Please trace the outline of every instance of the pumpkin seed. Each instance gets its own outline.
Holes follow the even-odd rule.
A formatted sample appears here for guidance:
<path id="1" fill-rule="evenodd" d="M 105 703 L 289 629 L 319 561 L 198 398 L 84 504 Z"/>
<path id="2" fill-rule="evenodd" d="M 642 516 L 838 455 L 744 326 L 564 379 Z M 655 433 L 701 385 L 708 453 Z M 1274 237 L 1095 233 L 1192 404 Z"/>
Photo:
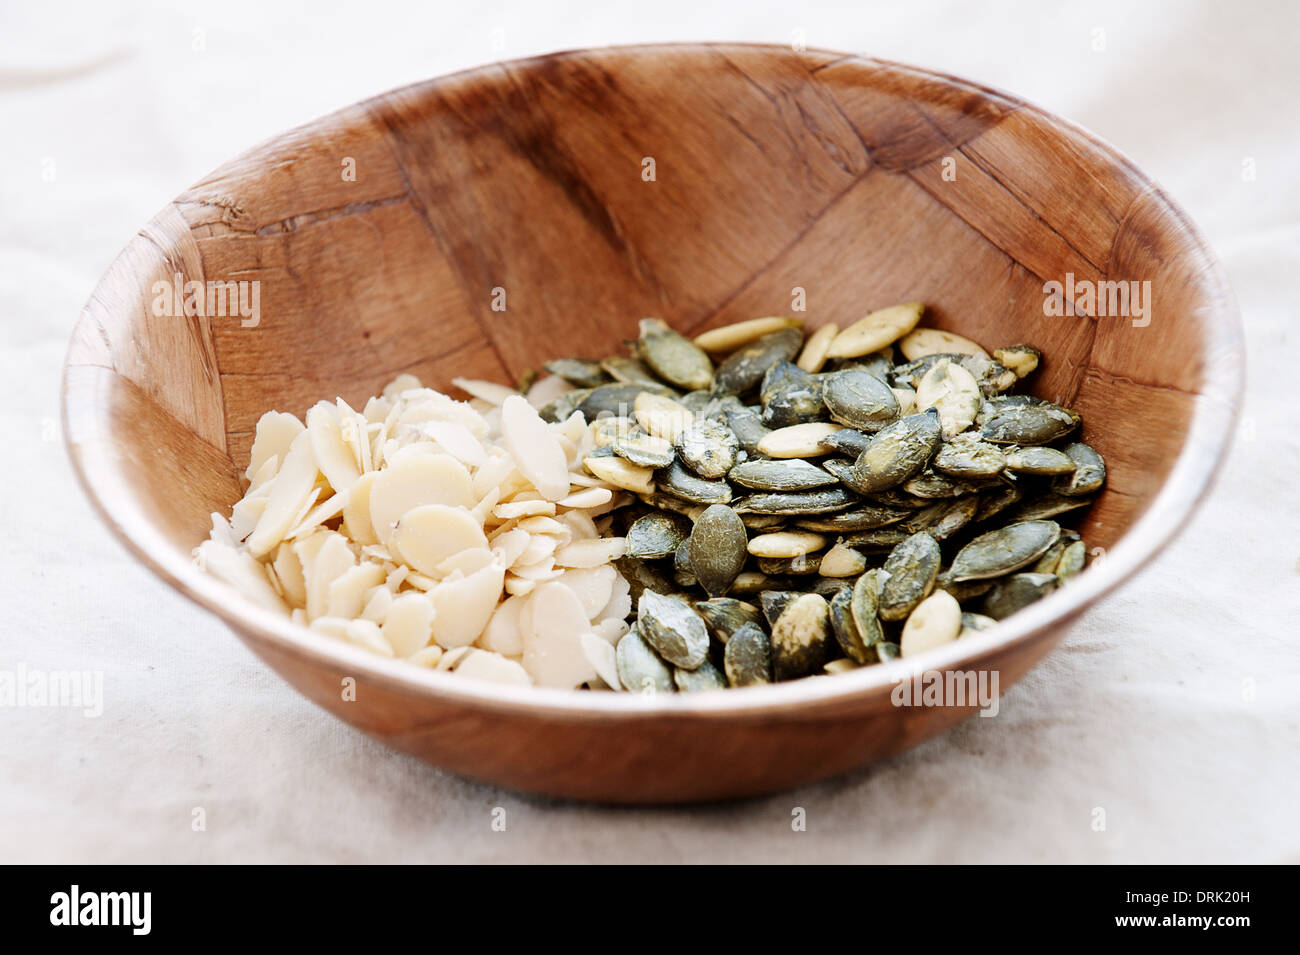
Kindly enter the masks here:
<path id="1" fill-rule="evenodd" d="M 931 410 L 925 413 L 906 417 L 878 432 L 859 456 L 852 469 L 851 480 L 845 479 L 846 485 L 860 493 L 869 493 L 897 486 L 922 469 L 936 452 L 941 442 L 940 416 L 937 411 Z"/>
<path id="2" fill-rule="evenodd" d="M 765 375 L 760 391 L 762 409 L 762 422 L 766 427 L 776 429 L 809 422 L 824 416 L 823 389 L 824 383 L 820 376 L 807 373 L 791 362 L 783 361 L 773 366 Z"/>
<path id="3" fill-rule="evenodd" d="M 925 409 L 934 408 L 938 410 L 943 438 L 951 439 L 971 425 L 981 406 L 982 399 L 976 379 L 963 367 L 945 358 L 940 360 L 926 373 L 916 387 L 916 406 Z"/>
<path id="4" fill-rule="evenodd" d="M 724 413 L 725 421 L 739 442 L 741 448 L 750 455 L 758 453 L 759 444 L 772 432 L 762 424 L 760 413 L 750 408 L 746 407 L 741 410 L 727 409 Z"/>
<path id="5" fill-rule="evenodd" d="M 879 604 L 882 587 L 887 577 L 883 569 L 867 570 L 853 585 L 849 610 L 857 633 L 863 647 L 875 647 L 884 640 L 884 631 L 879 616 Z"/>
<path id="6" fill-rule="evenodd" d="M 798 366 L 807 372 L 816 373 L 820 371 L 826 362 L 831 343 L 839 332 L 838 324 L 828 323 L 817 328 L 806 340 L 797 361 Z"/>
<path id="7" fill-rule="evenodd" d="M 982 596 L 992 589 L 995 583 L 994 579 L 956 582 L 952 579 L 951 571 L 942 571 L 936 579 L 936 589 L 944 589 L 960 602 L 964 603 L 977 597 Z"/>
<path id="8" fill-rule="evenodd" d="M 636 384 L 646 384 L 662 387 L 662 383 L 655 377 L 653 372 L 640 359 L 624 356 L 612 356 L 602 361 L 602 368 L 617 382 Z"/>
<path id="9" fill-rule="evenodd" d="M 843 533 L 881 528 L 902 521 L 914 512 L 900 508 L 881 507 L 868 504 L 820 517 L 806 518 L 798 521 L 796 525 L 802 529 L 823 533 Z"/>
<path id="10" fill-rule="evenodd" d="M 866 569 L 866 559 L 862 553 L 842 543 L 836 544 L 825 553 L 820 561 L 819 572 L 822 576 L 834 578 L 856 577 Z"/>
<path id="11" fill-rule="evenodd" d="M 727 597 L 719 597 L 695 602 L 694 607 L 705 622 L 711 634 L 725 645 L 739 629 L 747 624 L 761 625 L 763 618 L 759 609 L 750 603 Z"/>
<path id="12" fill-rule="evenodd" d="M 558 423 L 566 420 L 576 411 L 580 410 L 583 405 L 593 393 L 593 389 L 576 389 L 560 395 L 539 409 L 539 416 L 548 423 Z M 587 415 L 587 420 L 594 420 L 594 415 Z"/>
<path id="13" fill-rule="evenodd" d="M 727 678 L 710 661 L 706 660 L 693 670 L 678 668 L 673 670 L 673 679 L 679 692 L 691 692 L 722 689 L 727 688 Z"/>
<path id="14" fill-rule="evenodd" d="M 724 504 L 715 504 L 706 509 L 696 522 L 689 538 L 689 551 L 691 568 L 710 597 L 724 595 L 744 566 L 746 559 L 747 531 L 737 512 Z"/>
<path id="15" fill-rule="evenodd" d="M 1021 502 L 1009 513 L 1012 519 L 1018 521 L 1031 521 L 1052 518 L 1064 513 L 1086 507 L 1091 503 L 1092 499 L 1088 497 L 1065 497 L 1053 492 L 1038 498 Z"/>
<path id="16" fill-rule="evenodd" d="M 711 481 L 697 476 L 689 472 L 680 462 L 675 460 L 669 467 L 656 472 L 658 486 L 664 493 L 685 501 L 697 504 L 725 504 L 731 502 L 732 494 L 731 486 L 724 481 Z"/>
<path id="17" fill-rule="evenodd" d="M 658 692 L 674 692 L 676 687 L 671 669 L 645 640 L 637 627 L 633 626 L 618 642 L 615 656 L 617 672 L 620 683 L 628 690 L 649 695 Z"/>
<path id="18" fill-rule="evenodd" d="M 755 623 L 745 623 L 732 634 L 724 653 L 724 667 L 728 683 L 734 687 L 739 687 L 770 683 L 772 679 L 772 647 L 768 635 Z"/>
<path id="19" fill-rule="evenodd" d="M 731 483 L 754 490 L 779 491 L 805 491 L 838 484 L 837 478 L 828 472 L 801 459 L 790 459 L 750 460 L 734 466 L 726 475 Z"/>
<path id="20" fill-rule="evenodd" d="M 980 503 L 974 519 L 976 523 L 987 521 L 1017 504 L 1023 498 L 1023 493 L 1018 486 L 1010 485 L 983 490 L 980 494 Z"/>
<path id="21" fill-rule="evenodd" d="M 615 454 L 641 467 L 656 468 L 668 466 L 674 460 L 674 450 L 671 442 L 634 426 L 615 435 L 608 445 Z M 605 419 L 623 421 L 629 419 Z"/>
<path id="22" fill-rule="evenodd" d="M 735 580 L 731 588 L 733 594 L 741 596 L 749 596 L 761 593 L 773 585 L 766 575 L 756 571 L 742 571 Z"/>
<path id="23" fill-rule="evenodd" d="M 690 411 L 696 418 L 707 417 L 707 412 L 714 398 L 711 392 L 704 390 L 698 390 L 687 393 L 679 399 L 679 403 Z"/>
<path id="24" fill-rule="evenodd" d="M 994 578 L 1016 571 L 1034 562 L 1046 552 L 1060 535 L 1060 526 L 1051 521 L 1036 520 L 1016 523 L 983 534 L 975 538 L 957 553 L 949 570 L 954 582 Z"/>
<path id="25" fill-rule="evenodd" d="M 582 359 L 558 359 L 544 363 L 545 370 L 580 388 L 593 388 L 612 380 L 599 362 Z"/>
<path id="26" fill-rule="evenodd" d="M 831 598 L 828 611 L 831 628 L 837 642 L 848 658 L 858 664 L 866 664 L 875 661 L 875 652 L 864 642 L 855 622 L 851 610 L 853 587 L 845 584 Z"/>
<path id="27" fill-rule="evenodd" d="M 821 555 L 813 553 L 786 558 L 770 557 L 761 557 L 757 559 L 758 568 L 762 573 L 774 576 L 781 575 L 808 576 L 820 573 Z"/>
<path id="28" fill-rule="evenodd" d="M 972 633 L 981 632 L 991 628 L 999 622 L 991 617 L 977 613 L 964 612 L 961 616 L 961 630 L 958 637 L 963 637 Z"/>
<path id="29" fill-rule="evenodd" d="M 627 531 L 625 556 L 633 558 L 660 558 L 672 555 L 691 534 L 691 523 L 684 516 L 661 512 L 655 512 L 644 516 L 635 521 Z"/>
<path id="30" fill-rule="evenodd" d="M 635 605 L 646 590 L 651 590 L 660 593 L 672 592 L 675 583 L 662 567 L 647 560 L 624 557 L 615 561 L 616 568 L 629 585 L 631 601 Z"/>
<path id="31" fill-rule="evenodd" d="M 951 332 L 933 328 L 916 328 L 899 341 L 898 348 L 906 359 L 910 361 L 932 354 L 965 354 L 988 358 L 988 353 L 979 345 L 969 339 Z"/>
<path id="32" fill-rule="evenodd" d="M 822 445 L 835 452 L 856 458 L 866 447 L 874 436 L 864 431 L 852 428 L 844 428 L 828 435 L 822 439 Z"/>
<path id="33" fill-rule="evenodd" d="M 1016 573 L 997 583 L 984 599 L 982 607 L 984 614 L 996 620 L 1002 620 L 1055 590 L 1059 585 L 1058 578 L 1053 574 Z"/>
<path id="34" fill-rule="evenodd" d="M 892 549 L 910 537 L 913 533 L 900 527 L 892 526 L 887 526 L 849 534 L 843 538 L 843 543 L 849 546 L 873 552 L 887 551 Z"/>
<path id="35" fill-rule="evenodd" d="M 700 476 L 709 479 L 723 478 L 735 464 L 739 443 L 735 435 L 727 425 L 710 419 L 698 419 L 687 427 L 679 437 L 676 447 L 683 462 Z"/>
<path id="36" fill-rule="evenodd" d="M 951 476 L 976 480 L 996 477 L 1005 467 L 1005 456 L 997 446 L 984 442 L 976 432 L 964 432 L 953 437 L 942 445 L 932 461 L 934 470 Z"/>
<path id="37" fill-rule="evenodd" d="M 790 361 L 798 354 L 803 338 L 801 328 L 791 327 L 768 334 L 736 350 L 718 366 L 714 374 L 713 387 L 715 393 L 740 395 L 749 391 L 759 384 L 769 369 L 781 361 Z"/>
<path id="38" fill-rule="evenodd" d="M 1101 489 L 1104 484 L 1106 476 L 1106 468 L 1104 460 L 1101 455 L 1088 445 L 1081 442 L 1067 444 L 1062 450 L 1068 456 L 1075 466 L 1073 473 L 1062 477 L 1053 482 L 1052 488 L 1057 494 L 1068 497 L 1075 497 L 1092 494 Z"/>
<path id="39" fill-rule="evenodd" d="M 705 331 L 694 338 L 694 342 L 699 348 L 712 353 L 726 353 L 753 342 L 766 335 L 787 328 L 797 328 L 802 324 L 798 319 L 785 317 L 761 317 L 738 322 Z"/>
<path id="40" fill-rule="evenodd" d="M 835 487 L 803 492 L 769 492 L 752 494 L 739 500 L 734 507 L 738 513 L 749 513 L 793 515 L 821 514 L 842 510 L 852 505 L 856 499 L 842 488 Z"/>
<path id="41" fill-rule="evenodd" d="M 875 433 L 899 417 L 899 403 L 893 392 L 885 382 L 866 371 L 859 369 L 847 369 L 828 374 L 822 392 L 822 399 L 833 420 L 849 427 Z"/>
<path id="42" fill-rule="evenodd" d="M 924 530 L 937 541 L 941 542 L 947 540 L 974 520 L 979 507 L 979 498 L 974 494 L 952 500 L 941 500 L 930 506 L 914 513 L 899 524 L 902 529 L 913 532 Z"/>
<path id="43" fill-rule="evenodd" d="M 1083 570 L 1086 563 L 1087 551 L 1086 544 L 1081 540 L 1076 540 L 1067 545 L 1062 553 L 1058 562 L 1055 567 L 1054 572 L 1059 582 L 1063 584 Z"/>
<path id="44" fill-rule="evenodd" d="M 891 552 L 882 569 L 887 575 L 881 589 L 879 615 L 884 621 L 902 620 L 933 590 L 941 561 L 941 553 L 937 542 L 928 533 L 918 532 L 898 544 Z"/>
<path id="45" fill-rule="evenodd" d="M 999 444 L 1042 445 L 1056 440 L 1073 430 L 1080 422 L 1075 412 L 1047 402 L 1001 407 L 992 414 L 984 424 L 981 432 L 984 440 Z"/>
<path id="46" fill-rule="evenodd" d="M 828 603 L 820 594 L 811 593 L 798 595 L 786 605 L 773 625 L 771 638 L 774 676 L 778 682 L 797 678 L 817 672 L 826 662 L 830 632 Z"/>
<path id="47" fill-rule="evenodd" d="M 892 376 L 894 385 L 902 384 L 916 389 L 923 377 L 939 362 L 945 360 L 961 366 L 974 377 L 982 395 L 986 397 L 998 395 L 1014 385 L 1017 379 L 1013 372 L 996 362 L 985 357 L 950 353 L 934 353 L 895 367 Z"/>
<path id="48" fill-rule="evenodd" d="M 995 350 L 993 357 L 999 363 L 1013 372 L 1018 379 L 1023 379 L 1037 369 L 1042 357 L 1041 352 L 1033 346 L 1025 344 L 1020 344 L 1002 348 Z"/>
<path id="49" fill-rule="evenodd" d="M 742 512 L 740 516 L 747 529 L 754 530 L 766 530 L 784 525 L 785 521 L 785 515 L 773 514 L 760 514 L 748 512 Z"/>
<path id="50" fill-rule="evenodd" d="M 946 499 L 975 494 L 984 486 L 982 482 L 977 482 L 942 474 L 930 468 L 925 468 L 902 484 L 902 489 L 913 496 L 927 500 Z"/>
<path id="51" fill-rule="evenodd" d="M 828 350 L 828 356 L 833 358 L 856 357 L 880 350 L 901 338 L 915 327 L 924 309 L 924 304 L 917 302 L 894 306 L 873 312 L 846 328 L 835 337 Z"/>
<path id="52" fill-rule="evenodd" d="M 637 348 L 639 357 L 659 378 L 686 390 L 706 389 L 712 384 L 714 371 L 713 364 L 707 353 L 697 345 L 675 331 L 659 319 L 647 318 L 640 322 L 640 335 Z"/>
<path id="53" fill-rule="evenodd" d="M 645 641 L 667 662 L 687 670 L 696 668 L 706 659 L 709 643 L 708 634 L 704 622 L 687 602 L 675 596 L 664 595 L 645 589 L 638 602 L 637 626 Z"/>
<path id="54" fill-rule="evenodd" d="M 1063 451 L 1047 447 L 1033 446 L 1021 448 L 1014 447 L 1005 453 L 1006 469 L 1019 474 L 1054 476 L 1071 475 L 1076 469 L 1076 463 Z"/>
<path id="55" fill-rule="evenodd" d="M 875 646 L 875 650 L 878 658 L 882 663 L 900 658 L 901 654 L 901 649 L 897 643 L 887 641 L 883 641 Z"/>

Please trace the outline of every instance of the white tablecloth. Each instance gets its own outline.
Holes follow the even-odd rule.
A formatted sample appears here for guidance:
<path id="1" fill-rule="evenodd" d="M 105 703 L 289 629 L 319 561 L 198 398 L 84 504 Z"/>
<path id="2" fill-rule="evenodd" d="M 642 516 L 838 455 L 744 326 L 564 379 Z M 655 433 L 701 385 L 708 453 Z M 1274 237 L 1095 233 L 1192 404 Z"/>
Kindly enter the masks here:
<path id="1" fill-rule="evenodd" d="M 638 3 L 474 4 L 312 2 L 294 16 L 264 2 L 75 4 L 0 6 L 0 427 L 6 473 L 0 511 L 0 669 L 102 670 L 103 715 L 56 708 L 0 707 L 0 861 L 763 861 L 1300 861 L 1300 818 L 1294 809 L 1300 768 L 1299 566 L 1296 303 L 1300 296 L 1300 124 L 1295 123 L 1300 9 L 1291 3 L 1133 3 L 909 4 Z M 117 250 L 168 199 L 228 157 L 281 130 L 387 88 L 495 59 L 597 44 L 691 39 L 790 42 L 807 42 L 938 68 L 1005 88 L 1082 123 L 1126 151 L 1192 213 L 1226 263 L 1247 323 L 1250 382 L 1240 436 L 1217 490 L 1176 544 L 1139 578 L 1087 614 L 1061 648 L 1007 694 L 998 718 L 974 720 L 906 755 L 835 781 L 768 798 L 704 809 L 616 810 L 545 801 L 466 782 L 392 752 L 315 709 L 255 660 L 222 625 L 165 587 L 109 538 L 73 481 L 58 430 L 58 387 L 66 340 L 85 298 Z M 806 809 L 807 831 L 791 831 L 792 808 Z M 492 831 L 493 808 L 506 809 L 507 831 Z"/>

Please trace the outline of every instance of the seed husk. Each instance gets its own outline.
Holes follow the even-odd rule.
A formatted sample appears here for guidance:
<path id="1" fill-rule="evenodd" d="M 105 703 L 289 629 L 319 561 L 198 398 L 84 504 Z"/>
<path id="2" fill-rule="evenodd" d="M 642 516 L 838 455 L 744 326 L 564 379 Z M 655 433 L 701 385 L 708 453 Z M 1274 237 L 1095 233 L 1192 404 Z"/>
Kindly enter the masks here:
<path id="1" fill-rule="evenodd" d="M 1002 472 L 1006 464 L 1005 455 L 997 446 L 982 441 L 976 432 L 965 432 L 950 439 L 942 445 L 932 461 L 932 466 L 935 471 L 955 477 L 978 480 L 995 477 Z"/>
<path id="2" fill-rule="evenodd" d="M 979 356 L 986 359 L 990 356 L 984 348 L 967 338 L 945 330 L 918 327 L 899 341 L 898 348 L 908 362 L 932 354 L 965 354 Z"/>
<path id="3" fill-rule="evenodd" d="M 708 633 L 703 620 L 686 601 L 674 596 L 664 595 L 645 589 L 638 602 L 637 626 L 644 639 L 665 661 L 687 670 L 696 668 L 706 659 L 709 643 Z"/>
<path id="4" fill-rule="evenodd" d="M 677 668 L 673 670 L 673 679 L 679 692 L 692 692 L 723 689 L 727 688 L 727 678 L 710 662 L 706 660 L 693 670 Z"/>
<path id="5" fill-rule="evenodd" d="M 943 437 L 949 440 L 964 431 L 971 425 L 980 409 L 982 400 L 978 384 L 969 371 L 961 365 L 944 358 L 939 360 L 921 379 L 916 388 L 916 406 L 923 409 L 934 408 L 938 410 Z"/>
<path id="6" fill-rule="evenodd" d="M 662 492 L 687 502 L 707 505 L 730 503 L 732 496 L 731 486 L 724 481 L 713 481 L 702 478 L 688 471 L 680 462 L 675 460 L 669 467 L 656 472 L 657 484 Z"/>
<path id="7" fill-rule="evenodd" d="M 919 531 L 898 544 L 891 552 L 882 569 L 887 575 L 881 587 L 879 614 L 884 621 L 902 620 L 924 599 L 932 592 L 941 562 L 941 553 L 937 542 L 927 533 Z"/>
<path id="8" fill-rule="evenodd" d="M 939 589 L 917 605 L 908 616 L 902 632 L 900 646 L 902 657 L 912 656 L 955 640 L 960 635 L 962 611 L 957 601 L 945 591 Z"/>
<path id="9" fill-rule="evenodd" d="M 1105 482 L 1106 474 L 1105 462 L 1101 455 L 1090 446 L 1081 442 L 1067 444 L 1062 450 L 1076 466 L 1072 474 L 1060 478 L 1053 482 L 1052 488 L 1057 494 L 1068 497 L 1075 497 L 1092 494 L 1101 489 Z"/>
<path id="10" fill-rule="evenodd" d="M 689 540 L 690 567 L 710 597 L 723 595 L 743 569 L 746 561 L 747 531 L 737 512 L 724 504 L 715 504 L 706 509 L 696 521 Z"/>
<path id="11" fill-rule="evenodd" d="M 823 401 L 824 382 L 820 376 L 807 373 L 791 362 L 784 361 L 776 364 L 765 375 L 760 391 L 762 410 L 762 423 L 769 428 L 777 429 L 813 421 L 824 416 L 826 410 Z"/>
<path id="12" fill-rule="evenodd" d="M 798 353 L 803 341 L 801 328 L 791 327 L 770 333 L 736 350 L 718 366 L 714 374 L 713 389 L 715 393 L 742 395 L 757 386 L 771 367 L 782 361 L 791 361 Z"/>
<path id="13" fill-rule="evenodd" d="M 611 377 L 599 362 L 583 359 L 557 359 L 545 363 L 543 367 L 550 373 L 559 377 L 579 388 L 593 388 L 610 381 Z"/>
<path id="14" fill-rule="evenodd" d="M 774 624 L 789 603 L 800 595 L 800 591 L 781 590 L 774 587 L 770 589 L 765 589 L 759 594 L 761 611 L 769 627 Z"/>
<path id="15" fill-rule="evenodd" d="M 1013 372 L 1018 379 L 1023 379 L 1037 369 L 1042 357 L 1041 351 L 1031 345 L 1019 344 L 995 350 L 993 357 L 999 363 Z"/>
<path id="16" fill-rule="evenodd" d="M 745 488 L 768 491 L 806 491 L 837 484 L 838 480 L 834 475 L 801 459 L 762 459 L 746 461 L 733 467 L 727 475 L 730 482 Z"/>
<path id="17" fill-rule="evenodd" d="M 819 572 L 822 576 L 834 578 L 858 577 L 866 568 L 866 559 L 862 553 L 840 542 L 834 545 L 822 557 L 819 567 Z"/>
<path id="18" fill-rule="evenodd" d="M 761 625 L 763 621 L 761 611 L 751 603 L 728 597 L 719 597 L 695 602 L 694 607 L 704 620 L 711 634 L 725 645 L 739 629 L 747 624 Z"/>
<path id="19" fill-rule="evenodd" d="M 1049 447 L 1031 446 L 1022 448 L 1016 447 L 1008 450 L 1005 456 L 1007 470 L 1019 474 L 1050 476 L 1072 475 L 1076 469 L 1076 464 L 1065 452 Z"/>
<path id="20" fill-rule="evenodd" d="M 984 440 L 1000 444 L 1033 445 L 1047 444 L 1066 435 L 1078 425 L 1079 419 L 1075 412 L 1044 401 L 1033 404 L 1004 406 L 998 409 L 985 421 L 981 432 Z"/>
<path id="21" fill-rule="evenodd" d="M 748 495 L 736 502 L 735 509 L 740 513 L 776 514 L 781 515 L 804 515 L 828 513 L 848 508 L 857 500 L 842 488 L 832 487 L 803 492 L 762 492 Z"/>
<path id="22" fill-rule="evenodd" d="M 980 535 L 960 550 L 954 558 L 949 572 L 954 582 L 995 578 L 1014 572 L 1034 562 L 1048 550 L 1060 535 L 1060 526 L 1054 522 L 1045 520 L 1035 520 L 1015 523 Z"/>
<path id="23" fill-rule="evenodd" d="M 634 425 L 616 434 L 608 445 L 615 454 L 638 466 L 652 468 L 664 467 L 672 463 L 675 453 L 672 443 L 665 439 L 649 433 Z"/>
<path id="24" fill-rule="evenodd" d="M 637 627 L 633 626 L 617 643 L 615 658 L 619 681 L 627 690 L 648 694 L 659 692 L 674 692 L 676 687 L 670 668 L 644 639 Z"/>
<path id="25" fill-rule="evenodd" d="M 911 331 L 916 325 L 924 309 L 923 303 L 914 302 L 893 306 L 873 312 L 844 329 L 832 341 L 827 354 L 833 358 L 857 357 L 877 351 L 891 344 Z"/>
<path id="26" fill-rule="evenodd" d="M 880 528 L 903 521 L 913 513 L 906 509 L 885 507 L 866 504 L 821 517 L 804 518 L 796 522 L 798 527 L 821 533 L 846 533 Z"/>
<path id="27" fill-rule="evenodd" d="M 984 599 L 982 606 L 983 613 L 996 620 L 1002 620 L 1055 590 L 1060 584 L 1055 574 L 1018 573 L 1010 576 L 996 584 Z"/>
<path id="28" fill-rule="evenodd" d="M 757 340 L 766 335 L 788 328 L 797 328 L 802 324 L 798 319 L 786 317 L 761 317 L 733 323 L 703 332 L 694 338 L 695 345 L 709 353 L 727 353 Z"/>
<path id="29" fill-rule="evenodd" d="M 734 687 L 739 687 L 770 683 L 772 679 L 772 647 L 768 635 L 755 623 L 746 623 L 732 633 L 731 637 L 727 642 L 724 654 L 724 667 L 728 683 Z"/>
<path id="30" fill-rule="evenodd" d="M 689 536 L 692 530 L 691 522 L 684 516 L 660 511 L 648 514 L 636 520 L 629 528 L 625 536 L 626 541 L 625 556 L 633 558 L 652 559 L 671 556 Z"/>
<path id="31" fill-rule="evenodd" d="M 844 481 L 850 488 L 861 493 L 871 493 L 897 486 L 925 467 L 940 445 L 941 439 L 940 417 L 937 411 L 931 410 L 925 413 L 906 417 L 878 432 L 857 459 L 853 467 L 851 478 Z"/>
<path id="32" fill-rule="evenodd" d="M 899 403 L 894 393 L 884 381 L 864 370 L 858 369 L 847 369 L 829 374 L 826 378 L 822 394 L 825 407 L 833 420 L 848 427 L 874 433 L 899 418 Z"/>
<path id="33" fill-rule="evenodd" d="M 820 371 L 826 362 L 830 345 L 839 332 L 838 324 L 826 323 L 815 330 L 806 340 L 797 361 L 798 366 L 807 372 L 816 373 Z"/>
<path id="34" fill-rule="evenodd" d="M 830 632 L 828 602 L 819 593 L 800 594 L 787 604 L 773 625 L 771 638 L 774 676 L 778 682 L 797 678 L 817 672 L 825 665 Z"/>
<path id="35" fill-rule="evenodd" d="M 684 463 L 699 475 L 707 479 L 723 478 L 734 465 L 739 447 L 738 439 L 727 425 L 710 419 L 698 419 L 682 432 L 676 444 L 677 451 Z"/>
<path id="36" fill-rule="evenodd" d="M 772 432 L 762 424 L 760 413 L 746 406 L 742 410 L 728 409 L 723 412 L 727 424 L 735 435 L 742 449 L 749 455 L 758 454 L 759 443 Z"/>
<path id="37" fill-rule="evenodd" d="M 658 377 L 685 390 L 707 389 L 712 384 L 714 371 L 713 364 L 707 353 L 700 347 L 672 329 L 660 319 L 647 318 L 641 321 L 637 351 L 640 358 Z"/>

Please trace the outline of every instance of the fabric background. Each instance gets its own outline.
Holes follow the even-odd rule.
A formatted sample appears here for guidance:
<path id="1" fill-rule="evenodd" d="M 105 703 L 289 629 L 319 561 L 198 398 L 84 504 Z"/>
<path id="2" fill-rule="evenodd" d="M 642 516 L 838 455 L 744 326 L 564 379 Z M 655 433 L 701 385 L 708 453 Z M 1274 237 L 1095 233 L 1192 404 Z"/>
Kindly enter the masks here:
<path id="1" fill-rule="evenodd" d="M 905 4 L 522 3 L 180 3 L 164 5 L 84 2 L 0 5 L 0 425 L 5 473 L 0 509 L 0 668 L 102 669 L 106 706 L 98 719 L 68 709 L 0 709 L 0 862 L 275 861 L 1064 861 L 1097 862 L 1300 861 L 1298 676 L 1297 361 L 1295 315 L 1300 269 L 1300 123 L 1295 122 L 1300 6 L 1266 2 Z M 551 802 L 463 781 L 388 750 L 317 710 L 254 659 L 225 628 L 132 561 L 95 518 L 72 478 L 57 425 L 60 370 L 70 329 L 98 277 L 129 237 L 171 197 L 227 158 L 277 132 L 388 88 L 495 59 L 607 43 L 725 39 L 789 43 L 799 29 L 808 43 L 925 65 L 1004 88 L 1085 125 L 1126 152 L 1192 214 L 1225 262 L 1247 323 L 1249 384 L 1239 437 L 1216 490 L 1174 546 L 1138 578 L 1089 612 L 1057 651 L 1006 695 L 999 718 L 973 721 L 900 757 L 831 782 L 768 798 L 706 808 L 621 811 Z M 493 807 L 507 809 L 508 831 L 491 831 Z M 791 831 L 792 808 L 807 810 L 807 832 Z M 206 810 L 206 831 L 191 831 L 193 808 Z M 1093 831 L 1094 809 L 1105 809 L 1106 830 Z"/>

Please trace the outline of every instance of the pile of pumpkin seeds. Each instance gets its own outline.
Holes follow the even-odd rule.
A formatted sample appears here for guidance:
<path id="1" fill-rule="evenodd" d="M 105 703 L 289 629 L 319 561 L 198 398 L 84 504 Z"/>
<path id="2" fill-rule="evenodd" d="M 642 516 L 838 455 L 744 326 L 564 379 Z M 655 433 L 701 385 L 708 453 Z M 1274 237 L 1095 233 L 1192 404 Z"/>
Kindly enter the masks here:
<path id="1" fill-rule="evenodd" d="M 580 411 L 595 435 L 595 450 L 582 461 L 592 475 L 630 493 L 608 532 L 627 538 L 619 569 L 631 585 L 635 620 L 615 648 L 619 681 L 630 691 L 681 691 L 744 686 L 832 673 L 908 656 L 990 627 L 1079 574 L 1087 559 L 1085 542 L 1055 520 L 1087 507 L 1106 479 L 1102 456 L 1080 440 L 1081 418 L 1072 410 L 1015 390 L 1043 359 L 1032 345 L 1014 344 L 992 352 L 952 332 L 918 326 L 924 305 L 910 302 L 875 312 L 843 329 L 827 323 L 806 336 L 798 319 L 760 317 L 686 338 L 658 319 L 644 319 L 627 356 L 552 361 L 545 368 L 574 386 L 542 410 L 543 419 L 563 421 Z"/>

